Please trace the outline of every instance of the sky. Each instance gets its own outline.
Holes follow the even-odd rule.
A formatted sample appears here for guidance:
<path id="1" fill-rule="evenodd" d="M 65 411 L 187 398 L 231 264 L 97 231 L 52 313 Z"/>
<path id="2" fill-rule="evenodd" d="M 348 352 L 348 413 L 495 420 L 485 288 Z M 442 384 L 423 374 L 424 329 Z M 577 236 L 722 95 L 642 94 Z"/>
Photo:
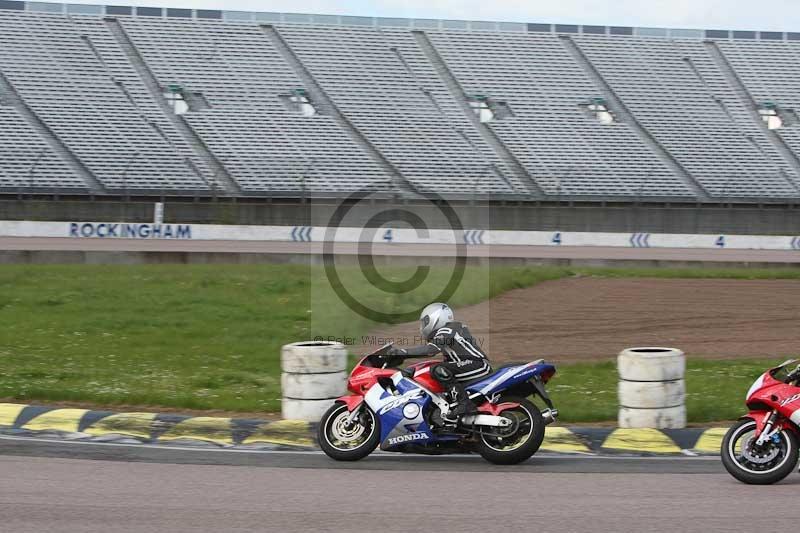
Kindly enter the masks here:
<path id="1" fill-rule="evenodd" d="M 331 14 L 390 17 L 427 18 L 521 22 L 535 22 L 683 28 L 800 31 L 800 0 L 526 0 L 266 0 L 107 0 L 65 0 L 69 3 L 133 5 L 164 7 Z"/>

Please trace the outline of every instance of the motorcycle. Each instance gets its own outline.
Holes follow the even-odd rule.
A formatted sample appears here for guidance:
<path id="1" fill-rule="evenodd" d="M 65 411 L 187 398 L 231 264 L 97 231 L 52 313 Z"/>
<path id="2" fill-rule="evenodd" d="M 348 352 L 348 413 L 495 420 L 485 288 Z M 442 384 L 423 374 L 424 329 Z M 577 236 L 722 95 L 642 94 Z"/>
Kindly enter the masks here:
<path id="1" fill-rule="evenodd" d="M 485 459 L 496 464 L 515 464 L 528 459 L 538 450 L 543 440 L 545 425 L 554 422 L 558 414 L 543 385 L 556 373 L 555 367 L 540 360 L 524 364 L 509 364 L 499 367 L 489 376 L 465 383 L 465 389 L 477 407 L 477 412 L 460 415 L 456 421 L 447 421 L 446 416 L 450 411 L 450 404 L 443 395 L 445 389 L 431 374 L 431 369 L 438 361 L 422 361 L 403 369 L 391 367 L 403 360 L 388 355 L 393 345 L 388 344 L 362 358 L 350 374 L 347 387 L 352 394 L 338 398 L 323 416 L 318 427 L 318 441 L 322 450 L 331 458 L 342 461 L 354 461 L 364 458 L 378 447 L 385 451 L 431 454 L 477 452 Z M 548 408 L 542 411 L 526 397 L 537 394 Z"/>
<path id="2" fill-rule="evenodd" d="M 746 404 L 750 412 L 726 432 L 721 447 L 721 455 L 723 464 L 729 473 L 737 479 L 747 484 L 770 484 L 778 482 L 791 473 L 798 461 L 798 438 L 800 434 L 800 370 L 799 360 L 789 360 L 767 371 L 756 380 L 747 392 Z"/>

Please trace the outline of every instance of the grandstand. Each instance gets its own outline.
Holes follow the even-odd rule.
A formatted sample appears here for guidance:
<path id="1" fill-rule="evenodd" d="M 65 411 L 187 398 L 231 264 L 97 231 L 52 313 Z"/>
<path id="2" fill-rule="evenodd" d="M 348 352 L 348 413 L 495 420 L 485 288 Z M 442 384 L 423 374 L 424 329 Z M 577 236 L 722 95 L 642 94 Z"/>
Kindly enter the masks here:
<path id="1" fill-rule="evenodd" d="M 339 197 L 364 188 L 395 196 L 434 193 L 453 199 L 552 201 L 795 204 L 800 196 L 800 33 L 722 31 L 404 19 L 63 4 L 0 0 L 0 193 L 109 197 L 122 196 L 270 198 Z"/>

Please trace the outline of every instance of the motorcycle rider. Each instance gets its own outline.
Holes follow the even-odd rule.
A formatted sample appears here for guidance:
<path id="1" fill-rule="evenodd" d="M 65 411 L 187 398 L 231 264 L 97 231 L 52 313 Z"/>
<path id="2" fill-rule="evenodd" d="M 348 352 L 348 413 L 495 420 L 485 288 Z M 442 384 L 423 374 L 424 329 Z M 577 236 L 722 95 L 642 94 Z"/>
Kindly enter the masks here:
<path id="1" fill-rule="evenodd" d="M 452 309 L 444 303 L 431 303 L 422 310 L 420 318 L 420 332 L 423 339 L 428 341 L 426 345 L 407 349 L 393 348 L 388 355 L 401 358 L 416 357 L 428 357 L 441 353 L 444 357 L 444 361 L 432 367 L 431 372 L 434 378 L 441 383 L 449 393 L 451 403 L 449 413 L 443 413 L 443 418 L 449 422 L 455 422 L 459 416 L 476 411 L 475 405 L 469 398 L 463 383 L 489 375 L 492 371 L 487 356 L 480 348 L 466 325 L 455 321 Z"/>

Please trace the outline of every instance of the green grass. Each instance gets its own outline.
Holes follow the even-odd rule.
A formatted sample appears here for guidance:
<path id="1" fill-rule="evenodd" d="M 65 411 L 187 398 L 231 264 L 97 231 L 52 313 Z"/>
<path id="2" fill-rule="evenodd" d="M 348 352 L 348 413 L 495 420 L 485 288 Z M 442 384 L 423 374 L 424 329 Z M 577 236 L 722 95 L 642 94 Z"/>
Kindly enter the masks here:
<path id="1" fill-rule="evenodd" d="M 118 404 L 248 412 L 279 410 L 279 353 L 281 344 L 320 336 L 353 337 L 358 338 L 377 324 L 349 310 L 331 290 L 320 267 L 293 265 L 153 265 L 131 266 L 87 265 L 1 265 L 0 278 L 0 397 L 23 401 L 83 401 L 112 406 Z M 800 270 L 626 270 L 544 267 L 506 268 L 470 267 L 449 303 L 458 306 L 479 302 L 507 290 L 572 275 L 673 277 L 800 278 Z M 553 384 L 553 394 L 568 422 L 613 419 L 615 415 L 615 377 L 612 363 L 563 367 Z M 733 417 L 741 407 L 741 395 L 766 364 L 709 362 L 709 383 L 702 386 L 690 363 L 690 416 L 696 421 Z M 434 268 L 426 281 L 410 294 L 388 295 L 364 282 L 356 268 L 340 269 L 342 281 L 356 299 L 378 309 L 408 314 L 434 298 L 449 278 L 449 268 Z M 382 275 L 398 282 L 410 278 L 413 268 L 379 268 Z M 702 391 L 709 401 L 694 397 Z"/>
<path id="2" fill-rule="evenodd" d="M 47 266 L 0 266 L 0 396 L 17 400 L 52 400 L 239 411 L 272 411 L 280 409 L 279 354 L 281 345 L 318 336 L 359 337 L 376 323 L 349 311 L 323 282 L 322 269 L 291 265 Z M 520 287 L 565 275 L 560 269 L 502 269 L 470 268 L 452 301 L 457 305 L 474 303 L 514 287 Z M 356 297 L 379 309 L 411 310 L 436 296 L 438 283 L 446 282 L 447 272 L 435 271 L 413 297 L 396 296 L 386 301 L 378 290 L 357 286 L 358 272 L 353 268 L 343 270 L 342 279 L 354 287 Z M 404 280 L 414 269 L 389 269 L 384 275 Z"/>
<path id="3" fill-rule="evenodd" d="M 783 359 L 713 360 L 693 360 L 689 358 L 687 362 L 686 382 L 687 392 L 686 401 L 688 422 L 697 423 L 736 419 L 745 412 L 744 397 L 752 382 L 767 369 L 781 363 Z M 615 361 L 593 363 L 581 363 L 562 365 L 548 387 L 552 398 L 561 415 L 560 420 L 569 423 L 595 422 L 617 419 L 617 389 L 618 377 Z"/>

